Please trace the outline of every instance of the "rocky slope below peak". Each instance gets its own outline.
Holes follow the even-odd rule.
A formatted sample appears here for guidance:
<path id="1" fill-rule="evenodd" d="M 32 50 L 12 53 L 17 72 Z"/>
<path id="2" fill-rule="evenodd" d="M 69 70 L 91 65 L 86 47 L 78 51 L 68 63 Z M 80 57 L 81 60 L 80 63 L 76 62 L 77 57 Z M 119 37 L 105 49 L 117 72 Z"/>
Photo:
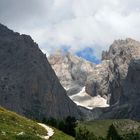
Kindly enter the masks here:
<path id="1" fill-rule="evenodd" d="M 73 90 L 73 93 L 75 88 L 80 89 L 84 86 L 88 76 L 89 75 L 93 72 L 94 66 L 95 65 L 81 58 L 76 56 L 69 53 L 66 53 L 64 54 L 60 52 L 55 52 L 57 53 L 52 54 L 48 59 L 50 63 L 55 71 L 61 83 L 66 89 L 70 91 Z M 77 91 L 74 92 L 77 93 Z"/>
<path id="2" fill-rule="evenodd" d="M 94 118 L 131 118 L 138 119 L 140 118 L 140 114 L 138 110 L 140 106 L 140 99 L 139 101 L 140 91 L 139 87 L 140 79 L 140 68 L 139 70 L 140 64 L 140 44 L 139 42 L 129 38 L 125 40 L 116 40 L 110 47 L 109 51 L 103 52 L 102 56 L 102 60 L 101 64 L 95 65 L 91 68 L 90 74 L 87 74 L 86 80 L 84 82 L 85 88 L 84 92 L 82 89 L 79 93 L 77 90 L 72 90 L 71 91 L 73 94 L 76 91 L 78 93 L 76 94 L 71 96 L 71 99 L 75 101 L 76 102 L 80 100 L 81 100 L 81 102 L 76 104 L 81 104 L 80 105 L 91 109 L 94 105 L 94 107 L 99 107 L 99 104 L 95 104 L 94 96 L 95 97 L 102 97 L 107 100 L 110 106 L 111 107 L 105 108 L 100 108 L 94 109 L 90 112 L 93 119 Z M 77 67 L 77 63 L 74 64 L 76 65 L 69 65 L 74 67 L 75 70 Z M 59 76 L 60 80 L 64 78 L 65 80 L 65 71 L 63 77 Z M 92 103 L 91 105 L 91 102 L 87 104 L 87 100 L 92 100 L 94 103 Z M 74 71 L 75 75 L 79 75 L 78 71 Z M 67 69 L 65 66 L 70 61 L 66 61 L 64 67 Z M 62 58 L 63 62 L 65 60 L 63 56 Z M 63 71 L 63 67 L 61 67 L 61 72 Z M 80 108 L 86 112 L 86 109 Z M 84 68 L 85 63 L 81 62 L 84 64 L 82 65 Z M 56 72 L 57 74 L 57 69 L 55 68 L 54 68 Z M 60 61 L 59 65 L 63 64 Z M 71 67 L 67 67 L 70 69 L 71 71 Z M 71 80 L 71 83 L 73 83 L 73 80 Z M 75 63 L 77 60 L 74 60 Z M 90 70 L 89 68 L 86 70 Z M 84 96 L 84 101 L 83 99 Z"/>
<path id="3" fill-rule="evenodd" d="M 128 69 L 129 65 L 132 60 L 136 60 L 140 58 L 140 43 L 137 41 L 136 41 L 129 38 L 125 40 L 120 40 L 114 41 L 114 42 L 110 47 L 109 51 L 103 52 L 102 55 L 102 63 L 96 66 L 92 74 L 87 80 L 86 88 L 86 92 L 91 95 L 93 96 L 98 95 L 105 96 L 105 95 L 110 97 L 111 94 L 110 104 L 112 105 L 118 102 L 119 99 L 122 91 L 122 83 L 123 81 L 126 77 L 128 73 Z"/>
<path id="4" fill-rule="evenodd" d="M 140 98 L 140 91 L 139 87 L 140 81 L 140 42 L 131 39 L 127 39 L 125 40 L 119 40 L 114 42 L 111 46 L 108 52 L 104 52 L 103 55 L 103 60 L 105 61 L 109 61 L 109 77 L 108 84 L 109 82 L 108 89 L 108 94 L 112 95 L 111 96 L 110 99 L 110 103 L 111 107 L 108 108 L 103 110 L 103 114 L 99 117 L 104 118 L 125 118 L 140 119 L 140 115 L 139 111 L 140 103 L 139 96 Z"/>
<path id="5" fill-rule="evenodd" d="M 106 67 L 102 67 L 101 64 L 98 65 L 93 64 L 81 58 L 69 53 L 66 53 L 64 54 L 60 52 L 58 52 L 51 55 L 50 54 L 49 61 L 56 73 L 56 74 L 59 78 L 59 79 L 63 86 L 64 87 L 67 89 L 67 93 L 72 100 L 78 105 L 86 107 L 91 109 L 97 107 L 103 107 L 108 106 L 107 103 L 107 96 L 105 96 L 106 91 L 100 92 L 103 88 L 106 90 L 105 87 L 106 89 L 105 84 L 100 90 L 99 88 L 100 91 L 95 91 L 94 88 L 94 84 L 96 84 L 98 82 L 99 85 L 103 80 L 101 79 L 105 76 L 103 75 L 107 76 L 108 75 L 104 72 L 108 64 L 106 61 L 102 63 L 102 65 Z M 92 82 L 93 78 L 96 83 L 93 84 Z M 96 97 L 91 97 L 94 96 Z"/>
<path id="6" fill-rule="evenodd" d="M 120 58 L 124 57 L 123 58 L 127 56 L 127 58 L 125 59 L 130 60 L 128 59 L 139 57 L 139 53 L 140 53 L 138 50 L 139 50 L 139 47 L 140 43 L 139 42 L 129 38 L 125 39 L 127 40 L 115 40 L 111 46 L 110 47 L 109 51 L 107 52 L 108 51 L 103 51 L 102 56 L 102 60 L 111 60 L 115 58 L 117 56 L 119 56 Z"/>
<path id="7" fill-rule="evenodd" d="M 101 96 L 107 99 L 108 97 L 107 98 L 108 94 L 108 87 L 109 83 L 108 85 L 109 75 L 109 70 L 108 65 L 109 67 L 109 61 L 102 61 L 102 63 L 95 66 L 94 70 L 90 76 L 88 76 L 86 83 L 86 91 L 89 95 L 94 96 L 100 95 Z"/>
<path id="8" fill-rule="evenodd" d="M 131 62 L 131 61 L 135 60 L 140 59 L 140 43 L 137 41 L 131 39 L 127 39 L 125 40 L 119 40 L 114 42 L 111 46 L 108 53 L 107 57 L 108 57 L 110 61 L 109 65 L 110 71 L 109 70 L 110 76 L 109 78 L 110 82 L 109 87 L 109 91 L 111 95 L 112 99 L 111 97 L 110 103 L 113 104 L 117 103 L 123 91 L 123 86 L 122 88 L 123 82 L 126 78 L 128 74 L 128 68 Z"/>
<path id="9" fill-rule="evenodd" d="M 66 116 L 72 116 L 79 117 L 77 106 L 72 102 L 66 94 L 66 92 L 59 82 L 59 81 L 49 63 L 45 55 L 41 51 L 36 43 L 32 40 L 30 36 L 25 35 L 21 35 L 10 30 L 6 27 L 0 24 L 0 83 L 0 105 L 5 107 L 18 113 L 28 117 L 33 118 L 41 119 L 47 117 L 62 118 Z"/>

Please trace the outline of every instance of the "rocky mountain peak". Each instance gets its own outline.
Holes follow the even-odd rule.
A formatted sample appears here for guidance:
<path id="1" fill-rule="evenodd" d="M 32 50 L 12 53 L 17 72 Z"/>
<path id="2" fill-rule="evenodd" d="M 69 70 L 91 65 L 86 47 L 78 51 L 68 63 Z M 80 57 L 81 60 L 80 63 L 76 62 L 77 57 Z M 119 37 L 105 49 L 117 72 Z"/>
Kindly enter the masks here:
<path id="1" fill-rule="evenodd" d="M 59 81 L 53 70 L 48 62 L 47 58 L 41 51 L 36 43 L 32 40 L 30 36 L 25 35 L 21 35 L 10 30 L 6 27 L 0 24 L 0 62 L 1 60 L 0 67 L 0 105 L 5 107 L 18 113 L 28 117 L 33 118 L 41 119 L 47 117 L 62 118 L 68 116 L 72 116 L 79 117 L 79 111 L 76 105 L 69 98 L 66 93 L 66 92 L 59 82 Z"/>
<path id="2" fill-rule="evenodd" d="M 101 81 L 100 75 L 104 75 L 108 76 L 102 71 L 107 68 L 105 67 L 101 67 L 101 64 L 96 66 L 96 65 L 92 63 L 70 53 L 63 54 L 61 53 L 53 53 L 55 54 L 51 55 L 50 54 L 49 61 L 56 73 L 60 81 L 67 91 L 67 93 L 72 100 L 78 105 L 86 107 L 91 109 L 95 107 L 102 106 L 102 107 L 107 106 L 106 99 L 106 98 L 104 95 L 105 98 L 101 97 L 102 94 L 98 92 L 94 93 L 93 92 L 93 85 L 91 84 L 92 85 L 89 84 L 91 79 L 94 77 L 94 79 L 98 81 L 98 80 Z M 103 62 L 103 65 L 107 66 L 106 62 Z"/>
<path id="3" fill-rule="evenodd" d="M 65 53 L 57 52 L 55 53 L 50 55 L 48 59 L 54 70 L 55 70 L 56 74 L 59 78 L 62 85 L 67 89 L 69 89 L 76 86 L 84 86 L 84 85 L 86 81 L 88 73 L 89 75 L 93 70 L 94 66 L 95 65 L 83 59 L 68 52 L 69 53 Z"/>
<path id="4" fill-rule="evenodd" d="M 110 47 L 109 51 L 107 52 L 108 51 L 103 51 L 102 56 L 102 60 L 111 60 L 117 57 L 120 57 L 120 59 L 125 59 L 129 61 L 130 59 L 134 58 L 139 57 L 140 51 L 139 52 L 140 47 L 139 49 L 140 44 L 139 42 L 129 38 L 125 39 L 127 40 L 115 40 L 111 46 Z"/>

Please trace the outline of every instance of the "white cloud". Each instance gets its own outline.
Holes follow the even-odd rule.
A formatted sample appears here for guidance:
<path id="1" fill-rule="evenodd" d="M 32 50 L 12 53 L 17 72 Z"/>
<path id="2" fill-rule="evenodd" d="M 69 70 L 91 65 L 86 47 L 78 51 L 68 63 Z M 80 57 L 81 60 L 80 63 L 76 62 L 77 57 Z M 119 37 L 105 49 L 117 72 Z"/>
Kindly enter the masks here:
<path id="1" fill-rule="evenodd" d="M 76 51 L 87 46 L 94 47 L 97 57 L 100 57 L 101 53 L 101 50 L 106 49 L 112 43 L 114 39 L 130 37 L 135 39 L 140 40 L 140 1 L 138 0 L 92 0 L 40 0 L 32 1 L 24 0 L 26 1 L 16 0 L 6 0 L 4 1 L 0 0 L 0 17 L 1 21 L 15 30 L 23 33 L 30 34 L 41 47 L 45 50 L 51 51 L 52 49 L 56 49 L 60 48 L 64 46 L 69 46 L 71 51 Z"/>

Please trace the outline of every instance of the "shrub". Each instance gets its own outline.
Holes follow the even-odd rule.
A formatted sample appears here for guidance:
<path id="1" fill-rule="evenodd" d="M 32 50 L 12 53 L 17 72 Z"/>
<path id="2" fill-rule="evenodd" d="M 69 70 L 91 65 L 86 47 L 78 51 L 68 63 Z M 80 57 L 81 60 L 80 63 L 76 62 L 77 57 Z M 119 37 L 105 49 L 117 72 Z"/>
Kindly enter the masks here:
<path id="1" fill-rule="evenodd" d="M 109 128 L 107 136 L 107 140 L 122 140 L 122 139 L 119 135 L 116 129 L 115 130 L 115 126 L 112 124 Z"/>
<path id="2" fill-rule="evenodd" d="M 93 133 L 86 129 L 88 128 L 84 127 L 79 127 L 76 132 L 76 136 L 75 140 L 98 140 L 98 139 Z"/>
<path id="3" fill-rule="evenodd" d="M 77 125 L 75 117 L 68 116 L 68 117 L 62 120 L 57 120 L 53 118 L 48 118 L 50 119 L 44 118 L 43 118 L 42 122 L 46 124 L 54 127 L 57 128 L 67 134 L 73 136 L 75 136 L 75 129 Z"/>

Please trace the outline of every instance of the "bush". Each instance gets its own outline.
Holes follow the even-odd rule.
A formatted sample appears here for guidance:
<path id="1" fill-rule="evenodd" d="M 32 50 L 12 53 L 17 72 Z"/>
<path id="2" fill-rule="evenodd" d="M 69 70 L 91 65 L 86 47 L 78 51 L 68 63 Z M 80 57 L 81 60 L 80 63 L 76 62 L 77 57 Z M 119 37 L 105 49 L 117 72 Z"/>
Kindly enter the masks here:
<path id="1" fill-rule="evenodd" d="M 46 124 L 54 127 L 57 128 L 67 134 L 73 136 L 75 136 L 75 129 L 77 125 L 75 117 L 68 116 L 68 117 L 62 120 L 57 120 L 53 118 L 48 118 L 50 119 L 45 118 L 41 121 Z"/>
<path id="2" fill-rule="evenodd" d="M 73 117 L 68 116 L 65 120 L 65 128 L 64 132 L 72 136 L 75 136 L 75 129 L 77 125 L 76 121 L 77 120 Z"/>
<path id="3" fill-rule="evenodd" d="M 107 136 L 107 140 L 122 140 L 122 139 L 119 135 L 114 125 L 112 124 L 109 128 Z"/>
<path id="4" fill-rule="evenodd" d="M 76 132 L 76 136 L 75 140 L 98 140 L 98 139 L 92 132 L 88 131 L 86 127 L 79 127 Z"/>
<path id="5" fill-rule="evenodd" d="M 51 126 L 56 127 L 57 127 L 58 123 L 57 125 L 58 121 L 57 120 L 51 117 L 52 118 L 43 118 L 42 123 L 44 123 Z"/>
<path id="6" fill-rule="evenodd" d="M 140 140 L 140 134 L 132 132 L 131 133 L 124 135 L 123 136 L 123 140 Z"/>

